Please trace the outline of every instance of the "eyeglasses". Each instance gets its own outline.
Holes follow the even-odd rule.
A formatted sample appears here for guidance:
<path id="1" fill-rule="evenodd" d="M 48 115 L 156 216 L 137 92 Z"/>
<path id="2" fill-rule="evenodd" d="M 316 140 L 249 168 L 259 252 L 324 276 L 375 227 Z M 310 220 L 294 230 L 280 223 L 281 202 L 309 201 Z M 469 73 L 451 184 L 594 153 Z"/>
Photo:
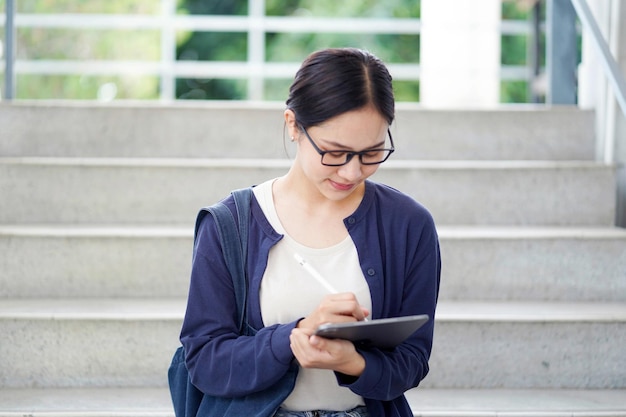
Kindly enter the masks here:
<path id="1" fill-rule="evenodd" d="M 348 164 L 354 156 L 358 156 L 361 164 L 366 165 L 376 165 L 385 162 L 395 150 L 392 136 L 388 128 L 387 133 L 390 140 L 391 148 L 383 148 L 369 149 L 362 151 L 355 152 L 340 150 L 330 150 L 326 151 L 322 150 L 317 146 L 304 127 L 300 127 L 303 131 L 313 147 L 321 157 L 321 164 L 327 166 L 340 166 Z"/>

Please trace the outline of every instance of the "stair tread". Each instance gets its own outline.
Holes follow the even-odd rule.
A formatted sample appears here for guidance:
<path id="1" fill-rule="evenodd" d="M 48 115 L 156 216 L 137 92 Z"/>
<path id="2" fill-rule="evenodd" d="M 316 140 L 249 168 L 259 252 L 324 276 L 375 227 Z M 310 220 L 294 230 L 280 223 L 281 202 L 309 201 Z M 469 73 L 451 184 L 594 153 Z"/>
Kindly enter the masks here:
<path id="1" fill-rule="evenodd" d="M 626 416 L 626 390 L 580 390 L 536 389 L 522 390 L 500 389 L 415 389 L 408 392 L 407 396 L 415 416 L 431 416 L 435 417 L 454 416 L 497 416 L 512 415 L 530 417 L 589 416 Z"/>
<path id="2" fill-rule="evenodd" d="M 183 317 L 186 302 L 184 298 L 80 298 L 16 299 L 0 299 L 0 318 L 38 319 L 111 320 L 177 320 Z M 614 302 L 559 302 L 537 301 L 461 301 L 441 300 L 438 305 L 436 319 L 443 321 L 588 321 L 626 321 L 626 303 Z"/>
<path id="3" fill-rule="evenodd" d="M 0 236 L 44 236 L 117 237 L 191 237 L 193 233 L 193 224 L 130 224 L 126 225 L 114 224 L 43 224 L 0 224 Z M 587 239 L 609 238 L 622 239 L 626 238 L 626 229 L 612 226 L 523 226 L 487 225 L 444 225 L 436 226 L 441 239 L 476 239 L 543 238 L 574 238 Z"/>
<path id="4" fill-rule="evenodd" d="M 288 160 L 271 160 L 217 159 L 213 160 L 94 158 L 34 158 L 12 159 L 21 162 L 9 163 L 10 159 L 0 159 L 0 185 L 0 194 L 6 194 L 9 200 L 20 201 L 19 205 L 7 205 L 6 210 L 0 210 L 0 223 L 57 222 L 90 224 L 97 223 L 183 223 L 193 216 L 199 207 L 222 198 L 233 189 L 250 185 L 250 178 L 269 179 L 283 175 L 290 165 Z M 439 224 L 480 224 L 613 225 L 615 218 L 615 167 L 596 162 L 512 161 L 488 161 L 475 163 L 466 161 L 437 162 L 433 161 L 388 161 L 371 178 L 406 192 L 429 209 Z M 69 161 L 74 165 L 62 165 Z M 45 206 L 47 210 L 36 210 Z"/>
<path id="5" fill-rule="evenodd" d="M 7 156 L 0 156 L 0 164 L 17 165 L 62 166 L 97 167 L 147 167 L 188 168 L 223 167 L 264 167 L 289 168 L 292 163 L 289 159 L 248 157 L 232 158 L 144 157 L 71 157 L 23 156 L 17 157 Z M 449 170 L 486 169 L 582 169 L 612 168 L 612 165 L 597 161 L 582 160 L 440 160 L 401 159 L 399 160 L 390 160 L 381 165 L 381 169 L 385 170 L 400 169 L 445 169 Z"/>
<path id="6" fill-rule="evenodd" d="M 127 416 L 131 417 L 148 416 L 174 416 L 169 395 L 167 388 L 138 388 L 124 387 L 120 388 L 29 388 L 22 389 L 4 388 L 0 391 L 0 417 L 17 416 L 27 412 L 33 417 L 40 415 L 48 416 L 55 413 L 70 412 L 72 416 L 114 416 Z"/>
<path id="7" fill-rule="evenodd" d="M 182 319 L 185 308 L 185 298 L 70 298 L 48 299 L 13 299 L 0 300 L 0 318 L 33 319 L 61 319 L 84 320 L 177 320 Z"/>
<path id="8" fill-rule="evenodd" d="M 577 321 L 626 321 L 626 303 L 614 302 L 565 302 L 535 301 L 450 301 L 444 300 L 439 302 L 436 315 L 437 319 L 444 321 L 486 321 L 490 322 L 519 321 L 537 322 L 550 321 L 566 322 Z"/>
<path id="9" fill-rule="evenodd" d="M 406 394 L 415 416 L 490 416 L 513 415 L 557 417 L 562 416 L 626 416 L 626 390 L 562 390 L 448 389 L 420 389 L 412 389 Z M 4 389 L 0 391 L 0 417 L 21 416 L 26 412 L 33 417 L 54 415 L 135 417 L 144 416 L 174 416 L 167 388 L 125 388 L 21 389 Z"/>

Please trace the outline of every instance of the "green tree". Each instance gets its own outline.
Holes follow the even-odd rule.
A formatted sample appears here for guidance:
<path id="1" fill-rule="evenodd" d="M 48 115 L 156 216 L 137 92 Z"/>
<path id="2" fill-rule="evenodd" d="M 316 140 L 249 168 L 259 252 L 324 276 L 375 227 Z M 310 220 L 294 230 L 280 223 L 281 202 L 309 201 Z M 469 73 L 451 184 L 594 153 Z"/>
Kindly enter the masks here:
<path id="1" fill-rule="evenodd" d="M 310 53 L 318 49 L 329 47 L 358 47 L 368 49 L 387 62 L 408 63 L 419 63 L 419 35 L 379 35 L 316 33 L 268 33 L 265 40 L 266 60 L 270 62 L 300 62 Z M 348 0 L 344 1 L 326 0 L 266 0 L 266 15 L 274 16 L 350 17 L 354 16 L 378 18 L 384 17 L 409 18 L 420 18 L 420 2 L 411 0 L 393 0 L 383 3 L 372 0 Z M 247 38 L 245 33 L 224 33 L 196 32 L 186 36 L 177 48 L 178 59 L 211 60 L 217 61 L 224 60 L 246 61 Z M 177 97 L 181 98 L 202 99 L 206 98 L 215 99 L 245 99 L 246 89 L 245 80 L 212 80 L 182 79 L 177 81 Z M 248 6 L 247 1 L 239 0 L 227 2 L 209 2 L 198 0 L 186 0 L 181 3 L 181 8 L 192 14 L 246 15 Z M 285 100 L 291 79 L 272 79 L 265 82 L 265 99 L 274 100 Z M 399 99 L 409 101 L 419 101 L 419 81 L 395 82 L 396 94 Z"/>
<path id="2" fill-rule="evenodd" d="M 160 59 L 160 30 L 124 30 L 29 28 L 19 28 L 17 35 L 17 58 L 25 60 L 121 60 L 154 62 Z M 350 46 L 368 49 L 389 63 L 407 63 L 418 64 L 420 60 L 420 35 L 361 34 L 357 33 L 267 33 L 265 39 L 266 61 L 271 62 L 299 62 L 312 51 L 320 48 Z M 145 75 L 53 75 L 19 74 L 17 78 L 17 98 L 42 98 L 95 99 L 99 97 L 139 99 L 156 99 L 159 95 L 159 80 L 157 76 Z M 383 2 L 371 0 L 266 0 L 266 15 L 271 16 L 352 17 L 375 18 L 420 18 L 420 0 L 390 0 Z M 177 35 L 176 59 L 206 61 L 247 61 L 247 32 L 186 32 L 180 31 Z M 21 0 L 16 2 L 19 13 L 81 13 L 157 15 L 161 13 L 160 2 L 152 0 Z M 184 99 L 247 99 L 247 81 L 243 79 L 176 79 L 176 97 Z M 178 0 L 178 14 L 246 16 L 249 0 Z M 527 65 L 528 39 L 524 36 L 502 36 L 502 65 Z M 501 102 L 525 102 L 532 99 L 528 83 L 524 81 L 502 82 Z M 528 21 L 534 0 L 504 0 L 502 4 L 502 18 Z M 265 80 L 265 99 L 283 101 L 292 78 Z M 398 101 L 419 101 L 419 80 L 393 82 Z M 5 0 L 0 0 L 0 7 L 4 8 Z M 543 47 L 541 57 L 546 54 Z"/>
<path id="3" fill-rule="evenodd" d="M 16 35 L 16 59 L 35 61 L 42 60 L 122 60 L 157 61 L 160 56 L 159 40 L 160 35 L 158 30 L 133 30 L 61 29 L 45 28 L 18 28 Z M 158 99 L 158 78 L 153 76 L 128 75 L 118 76 L 43 74 L 19 74 L 16 78 L 16 92 L 19 99 L 87 99 L 108 98 L 148 99 Z M 117 0 L 113 2 L 109 0 L 21 0 L 15 2 L 18 13 L 49 14 L 53 13 L 146 14 L 159 14 L 160 10 L 158 2 L 151 0 Z"/>
<path id="4" fill-rule="evenodd" d="M 182 35 L 177 48 L 176 55 L 178 60 L 211 61 L 247 61 L 247 34 L 239 32 L 187 32 Z M 246 80 L 230 79 L 204 79 L 186 78 L 176 80 L 176 97 L 183 99 L 246 99 Z M 193 15 L 246 15 L 248 7 L 247 0 L 185 0 L 180 7 L 181 11 Z"/>

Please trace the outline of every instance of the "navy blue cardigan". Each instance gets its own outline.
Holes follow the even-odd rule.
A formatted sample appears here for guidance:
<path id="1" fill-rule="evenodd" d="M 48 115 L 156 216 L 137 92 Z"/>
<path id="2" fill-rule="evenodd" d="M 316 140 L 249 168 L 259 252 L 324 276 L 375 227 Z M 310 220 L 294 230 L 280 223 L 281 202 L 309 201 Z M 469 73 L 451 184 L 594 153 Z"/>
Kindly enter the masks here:
<path id="1" fill-rule="evenodd" d="M 428 362 L 432 345 L 435 311 L 439 288 L 441 265 L 438 238 L 432 217 L 425 208 L 408 196 L 390 187 L 367 180 L 363 200 L 355 212 L 343 221 L 357 249 L 362 270 L 370 288 L 372 300 L 371 318 L 384 318 L 427 313 L 431 320 L 397 348 L 390 350 L 371 348 L 359 350 L 367 362 L 363 374 L 357 378 L 337 373 L 338 382 L 364 398 L 371 414 L 377 416 L 413 416 L 403 393 L 418 385 L 428 372 Z M 213 218 L 206 215 L 199 229 L 194 250 L 188 303 L 181 333 L 181 341 L 187 353 L 187 363 L 192 381 L 201 391 L 213 395 L 229 397 L 246 395 L 272 386 L 286 373 L 294 358 L 289 346 L 289 336 L 297 321 L 264 327 L 261 317 L 259 291 L 270 249 L 282 238 L 269 224 L 257 201 L 252 198 L 247 267 L 249 283 L 247 317 L 250 325 L 259 331 L 255 336 L 238 336 L 233 288 L 221 251 Z M 234 213 L 234 200 L 230 196 L 224 201 Z"/>

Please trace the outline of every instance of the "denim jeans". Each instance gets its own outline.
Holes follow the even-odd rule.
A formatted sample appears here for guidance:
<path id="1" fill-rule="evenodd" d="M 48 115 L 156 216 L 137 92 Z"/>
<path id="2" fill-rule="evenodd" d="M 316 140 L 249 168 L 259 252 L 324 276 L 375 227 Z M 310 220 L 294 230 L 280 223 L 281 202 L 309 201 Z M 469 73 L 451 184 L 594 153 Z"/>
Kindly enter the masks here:
<path id="1" fill-rule="evenodd" d="M 371 417 L 365 406 L 360 406 L 353 409 L 345 411 L 330 411 L 326 410 L 304 411 L 291 411 L 285 410 L 281 408 L 274 414 L 274 417 Z"/>

